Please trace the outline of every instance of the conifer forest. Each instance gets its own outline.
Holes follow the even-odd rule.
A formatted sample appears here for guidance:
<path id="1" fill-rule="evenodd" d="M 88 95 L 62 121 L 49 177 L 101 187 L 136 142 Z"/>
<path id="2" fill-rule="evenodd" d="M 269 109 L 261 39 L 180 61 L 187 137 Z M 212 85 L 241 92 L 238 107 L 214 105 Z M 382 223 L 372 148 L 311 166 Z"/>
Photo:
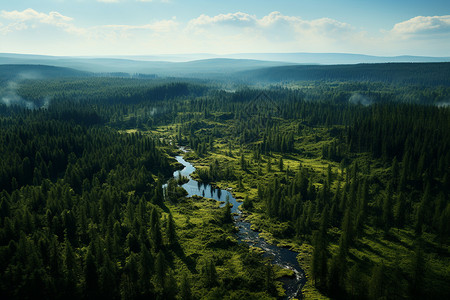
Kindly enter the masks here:
<path id="1" fill-rule="evenodd" d="M 450 63 L 377 64 L 265 68 L 208 78 L 147 76 L 143 74 L 91 73 L 72 69 L 37 65 L 0 65 L 0 278 L 0 299 L 369 299 L 450 299 Z M 278 251 L 289 250 L 298 269 L 288 268 L 276 262 L 277 257 L 258 246 L 263 241 Z M 13 79 L 30 68 L 44 76 L 23 79 L 12 85 Z M 185 186 L 193 186 L 204 192 L 193 195 Z M 288 292 L 288 280 L 299 292 Z M 192 173 L 184 174 L 186 165 L 192 167 Z"/>

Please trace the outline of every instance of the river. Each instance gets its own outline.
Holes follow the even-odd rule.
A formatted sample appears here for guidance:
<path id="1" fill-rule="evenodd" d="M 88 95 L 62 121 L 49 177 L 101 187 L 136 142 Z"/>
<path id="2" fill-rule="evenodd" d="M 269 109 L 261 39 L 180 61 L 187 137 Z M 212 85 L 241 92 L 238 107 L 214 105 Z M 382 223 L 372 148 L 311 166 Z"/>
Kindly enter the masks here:
<path id="1" fill-rule="evenodd" d="M 235 213 L 235 226 L 238 228 L 237 237 L 238 242 L 261 248 L 264 252 L 263 256 L 272 257 L 273 263 L 282 267 L 290 269 L 294 272 L 294 276 L 281 278 L 286 293 L 287 299 L 296 298 L 301 298 L 301 289 L 306 281 L 304 272 L 299 265 L 296 257 L 298 253 L 292 251 L 288 249 L 280 247 L 270 244 L 260 237 L 259 233 L 251 229 L 251 224 L 243 219 L 239 207 L 241 203 L 237 201 L 229 191 L 216 188 L 208 184 L 204 184 L 192 179 L 190 175 L 195 171 L 195 167 L 181 156 L 176 156 L 175 159 L 185 167 L 182 170 L 173 172 L 176 179 L 180 175 L 190 178 L 189 181 L 181 186 L 187 191 L 189 197 L 195 195 L 213 199 L 224 202 L 228 199 L 229 203 L 232 204 L 231 212 Z M 221 204 L 222 208 L 225 204 Z"/>

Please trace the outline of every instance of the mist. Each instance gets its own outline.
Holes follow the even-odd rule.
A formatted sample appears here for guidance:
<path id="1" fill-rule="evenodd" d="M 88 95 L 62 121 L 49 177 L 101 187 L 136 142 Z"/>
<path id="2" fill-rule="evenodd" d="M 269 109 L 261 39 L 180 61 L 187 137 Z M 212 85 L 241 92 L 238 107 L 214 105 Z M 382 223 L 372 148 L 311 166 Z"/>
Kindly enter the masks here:
<path id="1" fill-rule="evenodd" d="M 367 97 L 358 93 L 354 93 L 349 99 L 349 103 L 354 104 L 360 104 L 364 106 L 369 106 L 373 104 L 373 101 Z"/>
<path id="2" fill-rule="evenodd" d="M 446 108 L 450 107 L 450 101 L 447 101 L 443 102 L 439 102 L 435 104 L 437 107 L 442 108 Z"/>
<path id="3" fill-rule="evenodd" d="M 6 83 L 6 85 L 3 90 L 0 90 L 0 102 L 8 107 L 13 106 L 17 106 L 33 110 L 42 108 L 47 109 L 50 104 L 50 97 L 46 97 L 39 103 L 25 99 L 18 94 L 18 90 L 22 81 L 29 79 L 40 79 L 43 77 L 37 73 L 33 72 L 23 72 L 17 76 L 16 80 L 12 80 Z"/>

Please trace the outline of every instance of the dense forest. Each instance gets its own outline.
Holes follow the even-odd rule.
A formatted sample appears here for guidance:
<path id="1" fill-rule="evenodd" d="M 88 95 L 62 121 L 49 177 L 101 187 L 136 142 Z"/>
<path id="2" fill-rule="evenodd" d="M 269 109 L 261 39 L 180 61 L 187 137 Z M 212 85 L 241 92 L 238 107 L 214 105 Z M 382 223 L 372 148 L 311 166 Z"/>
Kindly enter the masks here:
<path id="1" fill-rule="evenodd" d="M 450 82 L 448 81 L 449 75 L 449 63 L 379 63 L 375 64 L 337 65 L 325 66 L 327 65 L 304 65 L 282 66 L 263 68 L 243 72 L 239 74 L 249 80 L 260 81 L 278 82 L 283 81 L 325 80 L 336 81 L 349 81 L 362 82 L 366 81 L 375 82 L 381 82 L 406 85 L 411 84 L 426 86 L 448 86 Z"/>
<path id="2" fill-rule="evenodd" d="M 192 80 L 106 78 L 102 77 L 82 78 L 26 79 L 16 88 L 2 86 L 9 93 L 34 104 L 32 109 L 10 103 L 0 104 L 0 269 L 0 295 L 4 298 L 89 298 L 228 299 L 273 299 L 284 295 L 279 278 L 286 274 L 259 253 L 235 241 L 233 225 L 225 208 L 203 198 L 187 198 L 174 180 L 163 186 L 179 166 L 173 159 L 179 144 L 192 150 L 185 156 L 198 166 L 195 176 L 198 180 L 231 187 L 235 196 L 244 199 L 242 207 L 248 218 L 271 242 L 283 244 L 300 253 L 298 258 L 308 277 L 303 296 L 349 299 L 444 299 L 450 296 L 450 129 L 449 86 L 439 79 L 426 86 L 417 84 L 419 79 L 394 82 L 375 82 L 371 77 L 355 83 L 351 75 L 346 81 L 329 80 L 292 82 L 263 88 L 247 87 L 230 89 L 230 84 Z M 416 66 L 401 66 L 407 74 Z"/>

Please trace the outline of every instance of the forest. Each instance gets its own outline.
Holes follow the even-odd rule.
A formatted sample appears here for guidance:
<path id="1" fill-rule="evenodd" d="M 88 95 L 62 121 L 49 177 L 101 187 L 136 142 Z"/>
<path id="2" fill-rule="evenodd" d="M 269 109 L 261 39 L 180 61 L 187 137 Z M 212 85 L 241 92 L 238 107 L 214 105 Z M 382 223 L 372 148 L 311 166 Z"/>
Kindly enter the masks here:
<path id="1" fill-rule="evenodd" d="M 199 181 L 230 189 L 235 197 L 243 201 L 241 208 L 246 218 L 269 242 L 299 252 L 297 259 L 308 277 L 301 296 L 306 299 L 447 299 L 450 295 L 450 120 L 448 73 L 448 64 L 436 64 L 425 82 L 420 72 L 415 79 L 399 76 L 422 65 L 399 65 L 397 71 L 399 80 L 377 80 L 396 67 L 380 68 L 373 72 L 328 68 L 330 78 L 306 80 L 300 76 L 291 80 L 268 84 L 190 79 L 107 76 L 86 77 L 83 73 L 24 79 L 12 88 L 6 75 L 1 77 L 0 132 L 0 297 L 4 299 L 68 298 L 153 299 L 277 299 L 285 297 L 281 279 L 290 274 L 259 252 L 236 240 L 234 226 L 228 208 L 201 196 L 188 198 L 181 186 L 184 180 L 169 180 L 180 166 L 174 159 L 182 145 L 191 151 L 183 155 L 198 168 L 193 176 Z M 359 71 L 371 73 L 363 80 L 354 80 Z M 22 100 L 16 104 L 4 101 L 5 97 Z"/>

